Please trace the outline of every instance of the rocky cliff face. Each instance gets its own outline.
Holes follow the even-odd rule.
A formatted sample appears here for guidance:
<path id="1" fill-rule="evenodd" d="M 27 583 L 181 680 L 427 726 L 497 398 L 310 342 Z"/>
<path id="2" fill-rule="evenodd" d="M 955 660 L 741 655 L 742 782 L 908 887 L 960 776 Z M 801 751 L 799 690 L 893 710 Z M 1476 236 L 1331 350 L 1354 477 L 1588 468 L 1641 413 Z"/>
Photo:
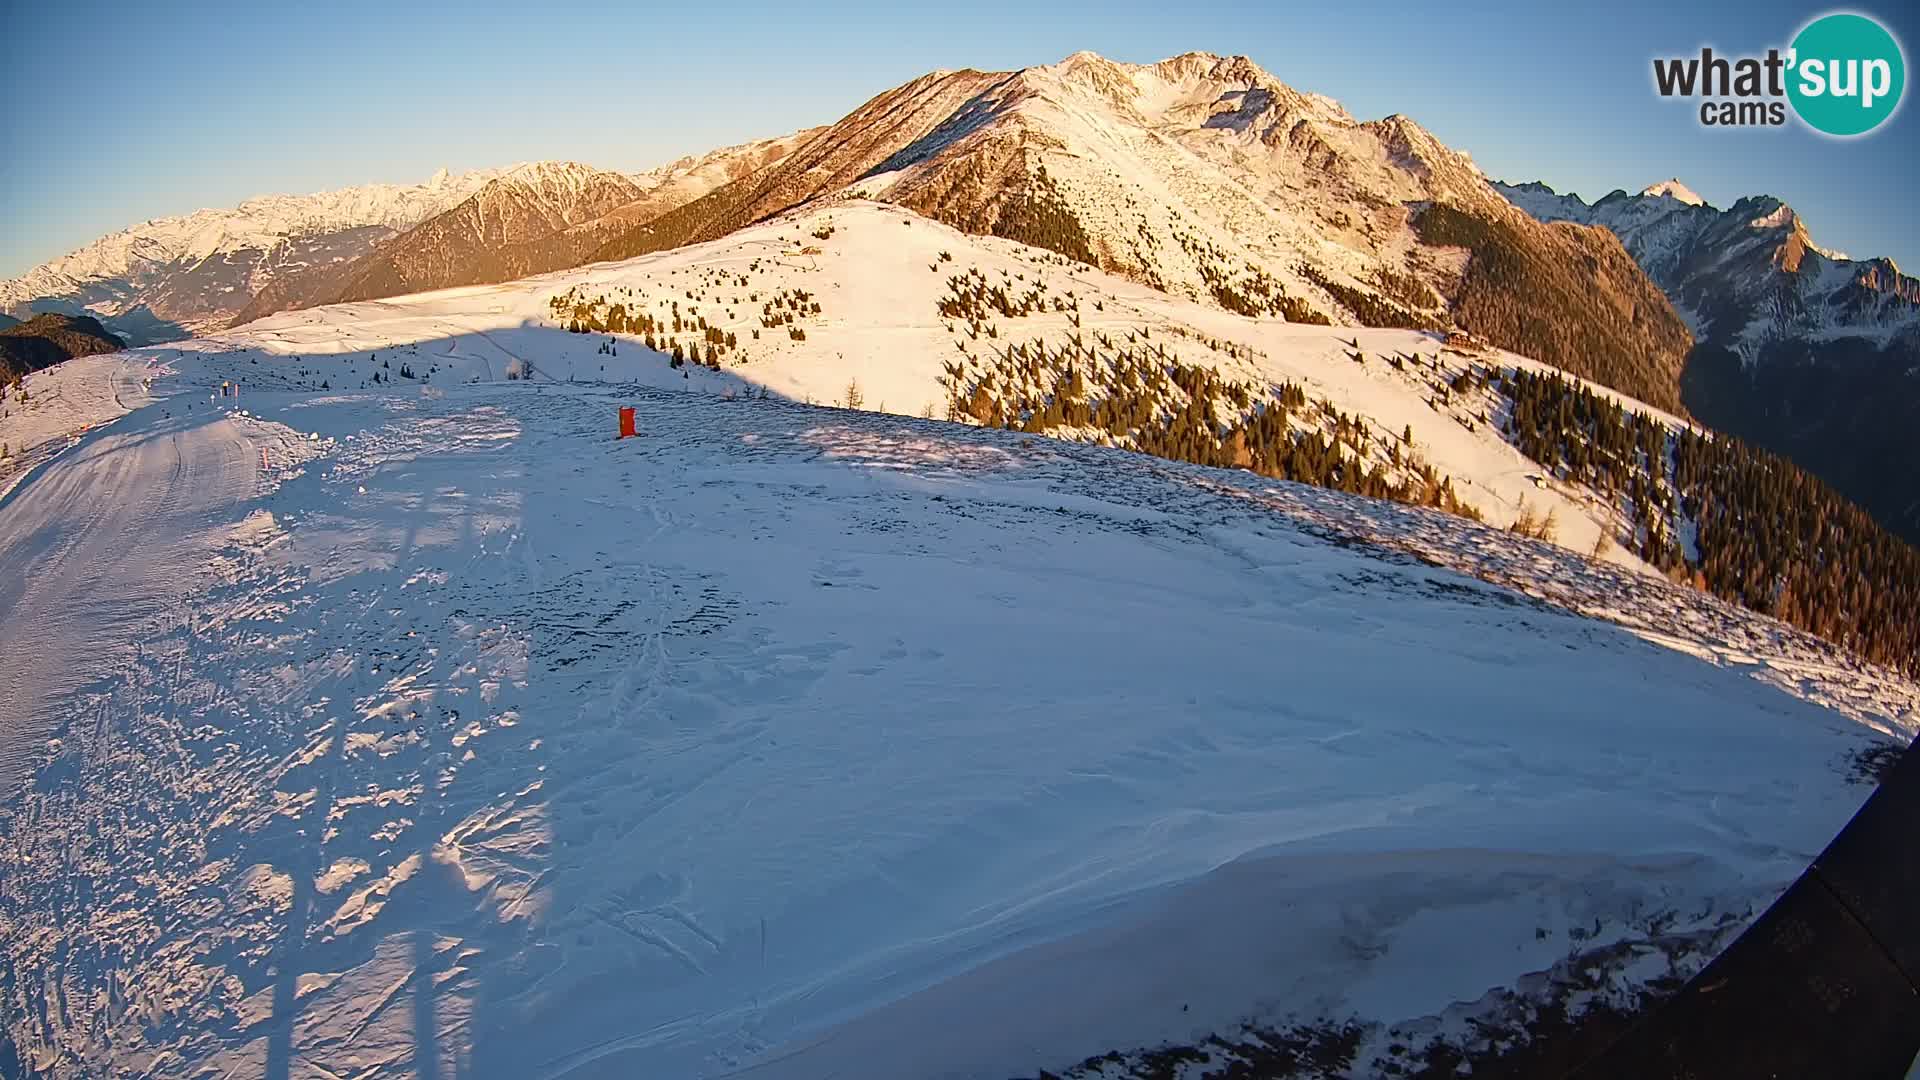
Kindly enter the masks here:
<path id="1" fill-rule="evenodd" d="M 1635 196 L 1619 190 L 1591 205 L 1540 184 L 1496 185 L 1514 204 L 1543 220 L 1599 225 L 1613 232 L 1690 323 L 1699 342 L 1689 356 L 1682 383 L 1684 403 L 1703 422 L 1793 459 L 1866 507 L 1893 531 L 1920 543 L 1920 487 L 1910 467 L 1920 449 L 1920 283 L 1885 258 L 1853 259 L 1817 245 L 1805 221 L 1791 207 L 1770 196 L 1747 196 L 1723 211 L 1694 196 L 1679 197 L 1672 180 Z"/>

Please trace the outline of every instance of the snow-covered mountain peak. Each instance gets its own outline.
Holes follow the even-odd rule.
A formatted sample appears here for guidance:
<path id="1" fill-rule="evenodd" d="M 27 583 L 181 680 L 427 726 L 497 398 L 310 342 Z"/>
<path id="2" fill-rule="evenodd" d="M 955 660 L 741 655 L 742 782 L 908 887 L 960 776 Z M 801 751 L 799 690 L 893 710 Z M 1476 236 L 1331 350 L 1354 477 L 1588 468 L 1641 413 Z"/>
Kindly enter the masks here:
<path id="1" fill-rule="evenodd" d="M 806 130 L 681 158 L 642 173 L 625 174 L 574 161 L 528 161 L 507 168 L 481 190 L 350 264 L 321 265 L 277 282 L 248 301 L 231 319 L 235 326 L 281 311 L 341 300 L 369 300 L 438 288 L 490 283 L 579 264 L 611 236 L 677 208 L 779 159 L 814 132 Z"/>
<path id="2" fill-rule="evenodd" d="M 572 183 L 601 174 L 605 171 L 576 161 L 545 161 L 523 162 L 510 167 L 503 173 L 501 179 L 508 179 L 530 184 Z"/>
<path id="3" fill-rule="evenodd" d="M 218 324 L 281 272 L 364 253 L 380 240 L 454 206 L 501 174 L 498 170 L 480 170 L 454 175 L 443 169 L 423 183 L 362 185 L 302 195 L 278 194 L 250 198 L 231 208 L 214 208 L 149 220 L 109 235 L 0 284 L 0 312 L 23 314 L 30 310 L 86 311 L 108 319 L 146 308 L 148 315 L 187 329 Z"/>
<path id="4" fill-rule="evenodd" d="M 571 223 L 604 213 L 610 207 L 638 197 L 642 190 L 625 175 L 572 161 L 539 161 L 518 164 L 510 168 L 473 197 L 481 201 L 508 199 L 544 205 L 550 216 L 560 222 Z"/>
<path id="5" fill-rule="evenodd" d="M 782 156 L 826 128 L 822 126 L 802 130 L 786 135 L 726 146 L 699 154 L 689 154 L 650 169 L 629 174 L 629 178 L 644 188 L 650 189 L 696 176 L 706 176 L 716 181 L 703 186 L 702 192 L 727 180 L 735 179 Z"/>
<path id="6" fill-rule="evenodd" d="M 1466 155 L 1447 147 L 1404 114 L 1362 123 L 1333 98 L 1294 89 L 1247 57 L 1193 51 L 1149 64 L 1120 63 L 1084 50 L 1055 64 L 1009 73 L 1005 90 L 992 91 L 1003 107 L 971 121 L 969 131 L 987 126 L 999 115 L 1066 145 L 1075 156 L 1108 153 L 1094 147 L 1127 143 L 1145 135 L 1173 142 L 1228 169 L 1240 183 L 1262 188 L 1273 182 L 1294 190 L 1328 184 L 1329 174 L 1340 175 L 1343 182 L 1372 191 L 1391 202 L 1440 196 L 1464 202 L 1486 201 L 1481 173 Z M 1322 176 L 1297 175 L 1303 167 Z"/>
<path id="7" fill-rule="evenodd" d="M 421 184 L 374 183 L 302 195 L 277 194 L 248 198 L 232 210 L 204 209 L 182 218 L 162 218 L 134 227 L 163 230 L 177 223 L 196 224 L 207 222 L 222 224 L 236 241 L 250 242 L 261 232 L 316 231 L 370 224 L 403 227 L 462 199 L 502 174 L 498 169 L 475 170 L 452 176 L 444 167 Z"/>
<path id="8" fill-rule="evenodd" d="M 1261 116 L 1310 119 L 1317 122 L 1350 125 L 1356 121 L 1336 102 L 1324 96 L 1297 92 L 1244 55 L 1225 57 L 1205 52 L 1190 52 L 1149 64 L 1115 62 L 1090 51 L 1080 51 L 1054 65 L 1021 71 L 1014 77 L 1043 95 L 1053 87 L 1085 92 L 1118 106 L 1124 118 L 1156 125 L 1202 126 L 1241 131 L 1273 126 L 1256 122 Z"/>
<path id="9" fill-rule="evenodd" d="M 1920 280 L 1902 274 L 1890 259 L 1853 257 L 1815 242 L 1808 222 L 1789 204 L 1773 195 L 1748 195 L 1723 209 L 1684 199 L 1679 181 L 1667 181 L 1637 196 L 1618 190 L 1590 206 L 1572 194 L 1560 196 L 1542 184 L 1493 185 L 1515 205 L 1545 222 L 1570 221 L 1608 228 L 1687 320 L 1697 345 L 1687 363 L 1688 407 L 1702 423 L 1805 465 L 1907 540 L 1920 540 L 1920 504 L 1908 473 L 1885 463 L 1911 460 L 1920 344 Z"/>
<path id="10" fill-rule="evenodd" d="M 1395 164 L 1419 176 L 1434 194 L 1447 196 L 1457 201 L 1471 203 L 1482 201 L 1485 195 L 1484 175 L 1468 154 L 1446 145 L 1425 128 L 1404 114 L 1393 114 L 1382 119 L 1363 123 L 1358 126 L 1373 135 L 1388 152 Z"/>
<path id="11" fill-rule="evenodd" d="M 1747 219 L 1749 228 L 1762 229 L 1791 229 L 1800 227 L 1800 220 L 1797 214 L 1790 206 L 1771 196 L 1760 196 L 1742 200 L 1735 206 Z"/>
<path id="12" fill-rule="evenodd" d="M 1127 65 L 1110 60 L 1091 50 L 1080 50 L 1066 57 L 1051 67 L 1063 77 L 1098 77 L 1102 75 L 1116 75 L 1124 78 L 1130 74 L 1129 69 L 1138 65 Z"/>
<path id="13" fill-rule="evenodd" d="M 1678 401 L 1665 376 L 1644 378 L 1647 357 L 1677 369 L 1686 331 L 1637 269 L 1607 237 L 1539 227 L 1495 195 L 1475 163 L 1402 114 L 1360 123 L 1330 98 L 1295 91 L 1246 58 L 1189 53 L 1150 64 L 1126 64 L 1081 51 L 1053 64 L 1012 71 L 925 75 L 877 95 L 749 182 L 718 190 L 695 210 L 638 223 L 594 252 L 591 261 L 612 261 L 714 239 L 805 204 L 872 198 L 907 207 L 962 231 L 1015 239 L 1179 296 L 1294 322 L 1448 328 L 1466 292 L 1495 286 L 1465 279 L 1466 248 L 1491 242 L 1492 232 L 1419 221 L 1435 203 L 1467 221 L 1499 224 L 1499 235 L 1544 267 L 1578 265 L 1588 281 L 1597 260 L 1624 307 L 1600 334 L 1623 339 L 1606 349 L 1643 395 L 1664 406 Z M 1530 297 L 1570 321 L 1589 318 L 1569 275 L 1554 275 L 1549 288 L 1567 301 Z M 1496 339 L 1519 332 L 1474 314 Z M 1588 354 L 1547 356 L 1586 371 Z"/>
<path id="14" fill-rule="evenodd" d="M 1804 218 L 1791 205 L 1772 195 L 1746 195 L 1723 211 L 1706 203 L 1677 180 L 1669 180 L 1635 195 L 1616 190 L 1590 206 L 1574 194 L 1558 195 L 1543 184 L 1493 185 L 1510 201 L 1536 218 L 1602 226 L 1614 232 L 1632 256 L 1680 309 L 1689 313 L 1698 338 L 1723 345 L 1748 362 L 1778 342 L 1816 343 L 1844 339 L 1886 343 L 1920 332 L 1920 285 L 1884 260 L 1854 261 L 1843 253 L 1817 245 Z"/>
<path id="15" fill-rule="evenodd" d="M 1272 88 L 1283 84 L 1245 55 L 1223 56 L 1208 52 L 1193 51 L 1144 66 L 1140 69 L 1163 81 L 1175 82 L 1211 81 Z"/>
<path id="16" fill-rule="evenodd" d="M 1880 257 L 1852 263 L 1854 270 L 1852 282 L 1870 293 L 1895 296 L 1909 304 L 1920 304 L 1920 282 L 1903 274 L 1892 258 Z M 1849 262 L 1842 256 L 1826 255 L 1840 262 Z"/>
<path id="17" fill-rule="evenodd" d="M 1666 197 L 1688 205 L 1697 206 L 1706 205 L 1704 199 L 1676 178 L 1671 178 L 1643 189 L 1641 195 L 1651 197 Z"/>

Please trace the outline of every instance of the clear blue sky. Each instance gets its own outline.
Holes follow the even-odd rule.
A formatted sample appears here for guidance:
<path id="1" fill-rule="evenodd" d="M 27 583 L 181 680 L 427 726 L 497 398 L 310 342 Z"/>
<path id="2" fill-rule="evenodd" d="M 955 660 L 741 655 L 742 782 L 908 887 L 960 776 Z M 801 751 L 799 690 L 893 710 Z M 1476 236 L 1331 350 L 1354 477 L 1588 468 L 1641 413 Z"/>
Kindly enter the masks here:
<path id="1" fill-rule="evenodd" d="M 1060 4 L 842 5 L 821 9 L 740 2 L 665 6 L 464 3 L 164 4 L 66 1 L 11 18 L 0 89 L 11 136 L 0 158 L 0 275 L 9 275 L 136 221 L 274 192 L 300 192 L 534 159 L 567 158 L 619 169 L 643 168 L 686 153 L 835 120 L 872 95 L 934 68 L 1002 69 L 1052 62 L 1084 47 L 1123 61 L 1149 61 L 1188 50 L 1247 54 L 1292 86 L 1335 96 L 1361 119 L 1405 112 L 1503 180 L 1539 179 L 1590 198 L 1676 175 L 1718 206 L 1747 193 L 1773 193 L 1797 206 L 1822 244 L 1920 269 L 1920 225 L 1914 212 L 1917 112 L 1911 102 L 1871 137 L 1830 142 L 1800 128 L 1703 131 L 1689 106 L 1653 95 L 1649 59 L 1698 51 L 1757 52 L 1782 44 L 1823 6 L 1779 4 L 1474 5 L 1471 12 L 1377 3 Z M 1920 18 L 1893 4 L 1860 9 L 1891 25 L 1914 59 Z"/>

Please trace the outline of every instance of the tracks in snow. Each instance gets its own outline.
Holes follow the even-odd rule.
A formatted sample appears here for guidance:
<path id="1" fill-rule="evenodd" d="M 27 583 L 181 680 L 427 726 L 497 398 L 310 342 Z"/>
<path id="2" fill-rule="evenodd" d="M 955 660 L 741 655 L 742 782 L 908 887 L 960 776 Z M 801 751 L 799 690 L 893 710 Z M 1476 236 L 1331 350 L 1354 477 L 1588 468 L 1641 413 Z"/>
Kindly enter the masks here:
<path id="1" fill-rule="evenodd" d="M 9 720 L 0 730 L 0 790 L 8 794 L 56 728 L 63 708 L 89 685 L 111 677 L 123 667 L 146 629 L 167 623 L 224 537 L 219 525 L 255 492 L 258 452 L 242 422 L 209 413 L 161 420 L 145 428 L 118 428 L 94 434 L 11 495 L 0 515 L 0 608 L 9 619 L 9 647 L 0 651 L 0 714 Z"/>

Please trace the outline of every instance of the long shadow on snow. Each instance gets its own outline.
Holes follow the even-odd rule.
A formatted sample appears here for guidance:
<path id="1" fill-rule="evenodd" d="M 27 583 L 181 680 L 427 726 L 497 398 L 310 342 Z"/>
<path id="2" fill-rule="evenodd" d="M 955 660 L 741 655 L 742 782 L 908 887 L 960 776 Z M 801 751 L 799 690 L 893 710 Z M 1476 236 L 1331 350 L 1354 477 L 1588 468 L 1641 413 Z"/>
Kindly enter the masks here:
<path id="1" fill-rule="evenodd" d="M 1064 537 L 1082 529 L 1114 529 L 1212 546 L 1237 527 L 1274 527 L 1311 534 L 1358 556 L 1346 578 L 1355 590 L 1404 592 L 1409 598 L 1449 607 L 1509 609 L 1521 620 L 1575 625 L 1587 648 L 1633 653 L 1645 666 L 1673 671 L 1701 668 L 1700 677 L 1748 687 L 1749 676 L 1649 642 L 1639 634 L 1600 619 L 1573 619 L 1569 613 L 1604 613 L 1608 608 L 1655 613 L 1732 652 L 1789 642 L 1808 663 L 1826 664 L 1843 673 L 1860 667 L 1838 650 L 1786 628 L 1758 625 L 1712 598 L 1593 563 L 1569 552 L 1432 512 L 1135 456 L 1124 483 L 1115 483 L 1115 451 L 894 417 L 801 407 L 781 402 L 731 402 L 631 386 L 614 396 L 641 403 L 644 415 L 675 407 L 688 412 L 676 436 L 738 449 L 742 432 L 752 433 L 756 455 L 797 460 L 832 459 L 908 475 L 1014 478 L 1070 498 L 1049 507 L 1026 497 L 998 506 L 988 493 L 950 511 L 1014 514 L 1055 523 Z M 517 1074 L 578 1077 L 635 1075 L 656 1063 L 654 1041 L 672 1029 L 621 1028 L 622 981 L 659 969 L 650 963 L 627 973 L 611 970 L 565 1000 L 575 1050 L 556 1058 L 535 1058 L 524 1033 L 546 1025 L 562 1002 L 537 1003 L 509 988 L 490 1010 L 484 993 L 474 1043 L 475 1077 Z M 555 842 L 597 828 L 591 806 L 560 801 L 554 807 Z M 1769 682 L 1784 715 L 1841 730 L 1849 726 Z M 1094 503 L 1150 509 L 1157 519 L 1107 516 Z M 646 942 L 628 920 L 639 909 L 602 916 L 611 926 Z M 598 881 L 594 892 L 618 893 L 618 881 Z M 842 1035 L 857 1040 L 873 1031 L 856 1024 Z M 1856 740 L 1864 749 L 1880 742 L 1863 730 Z M 605 406 L 582 405 L 585 415 Z"/>
<path id="2" fill-rule="evenodd" d="M 612 445 L 611 403 L 637 400 L 646 412 L 686 410 L 676 438 L 735 454 L 749 431 L 761 457 L 881 464 L 895 473 L 1020 479 L 1071 501 L 995 505 L 991 494 L 943 512 L 1023 515 L 1061 530 L 1112 529 L 1218 546 L 1227 526 L 1303 531 L 1354 551 L 1353 588 L 1396 590 L 1438 604 L 1580 611 L 1651 610 L 1738 647 L 1753 630 L 1718 601 L 1591 563 L 1570 552 L 1424 511 L 1089 446 L 903 418 L 720 396 L 749 385 L 735 373 L 671 370 L 660 355 L 623 341 L 639 357 L 618 369 L 643 381 L 574 401 L 527 406 L 545 384 L 600 375 L 599 337 L 526 327 L 305 359 L 307 376 L 273 368 L 289 361 L 234 352 L 207 357 L 205 372 L 246 385 L 242 405 L 303 430 L 330 421 L 303 396 L 261 395 L 262 386 L 345 392 L 340 372 L 382 360 L 530 362 L 532 383 L 477 392 L 522 395 L 519 406 L 566 411 L 568 430 L 527 432 L 494 444 L 410 446 L 409 457 L 345 479 L 327 479 L 319 461 L 266 502 L 308 541 L 323 624 L 308 637 L 337 660 L 301 654 L 299 694 L 270 707 L 278 722 L 249 727 L 250 737 L 294 741 L 324 726 L 333 741 L 301 823 L 309 849 L 251 852 L 291 872 L 297 886 L 274 960 L 266 1072 L 276 1080 L 292 1077 L 294 1059 L 343 1049 L 301 1023 L 325 988 L 301 995 L 297 977 L 320 972 L 405 973 L 358 1031 L 378 1030 L 396 1009 L 413 1031 L 404 1061 L 420 1076 L 623 1075 L 646 1063 L 646 1034 L 618 1027 L 621 983 L 680 963 L 645 940 L 652 931 L 631 918 L 660 881 L 585 881 L 550 874 L 550 856 L 609 827 L 594 798 L 535 790 L 553 751 L 521 748 L 464 761 L 451 742 L 480 722 L 488 732 L 461 740 L 467 750 L 505 734 L 494 722 L 521 708 L 515 732 L 546 730 L 545 710 L 626 709 L 617 701 L 585 703 L 569 696 L 618 676 L 622 635 L 638 654 L 686 609 L 657 572 L 633 562 L 637 536 L 609 535 L 593 557 L 631 566 L 646 603 L 593 632 L 617 647 L 580 649 L 580 629 L 512 599 L 546 590 L 558 607 L 597 578 L 547 580 L 541 555 L 511 542 L 531 532 L 527 495 L 542 487 L 517 445 L 528 436 L 579 441 L 574 467 L 618 471 L 643 445 Z M 468 657 L 475 627 L 526 646 L 526 675 L 483 704 L 448 657 Z M 542 988 L 567 956 L 620 948 L 660 954 L 636 969 L 610 965 L 562 998 Z M 1580 625 L 1596 647 L 1643 651 L 1650 663 L 1703 666 L 1705 679 L 1747 678 L 1658 647 L 1614 624 L 1589 620 Z M 375 394 L 369 400 L 399 422 L 423 415 L 481 419 L 464 395 Z M 402 506 L 381 480 L 412 469 L 437 471 L 450 482 L 429 506 Z M 371 867 L 345 889 L 320 894 L 313 880 L 330 866 L 355 858 Z M 351 533 L 326 508 L 339 499 L 363 500 L 356 513 L 385 523 L 372 536 Z M 571 1013 L 569 1052 L 556 1059 L 528 1034 Z M 158 404 L 164 431 L 200 422 L 199 401 Z M 418 785 L 409 814 L 397 814 L 366 795 Z M 645 783 L 631 765 L 613 765 L 586 787 Z M 386 905 L 363 926 L 341 912 L 354 895 Z M 1778 629 L 1838 671 L 1850 666 L 1844 654 Z M 568 755 L 590 755 L 594 738 L 619 741 L 621 724 L 611 711 L 608 724 Z M 412 730 L 423 740 L 380 755 L 363 749 Z M 627 910 L 598 910 L 594 904 L 626 888 L 635 899 Z M 389 881 L 410 859 L 418 861 L 383 894 L 356 892 L 367 881 Z M 526 824 L 480 822 L 512 792 L 504 807 Z M 722 951 L 754 947 L 724 927 L 715 936 Z M 1101 505 L 1153 510 L 1152 520 L 1106 513 Z M 587 665 L 553 666 L 561 655 L 582 655 Z M 1783 697 L 1783 709 L 1813 712 L 1802 700 Z"/>

